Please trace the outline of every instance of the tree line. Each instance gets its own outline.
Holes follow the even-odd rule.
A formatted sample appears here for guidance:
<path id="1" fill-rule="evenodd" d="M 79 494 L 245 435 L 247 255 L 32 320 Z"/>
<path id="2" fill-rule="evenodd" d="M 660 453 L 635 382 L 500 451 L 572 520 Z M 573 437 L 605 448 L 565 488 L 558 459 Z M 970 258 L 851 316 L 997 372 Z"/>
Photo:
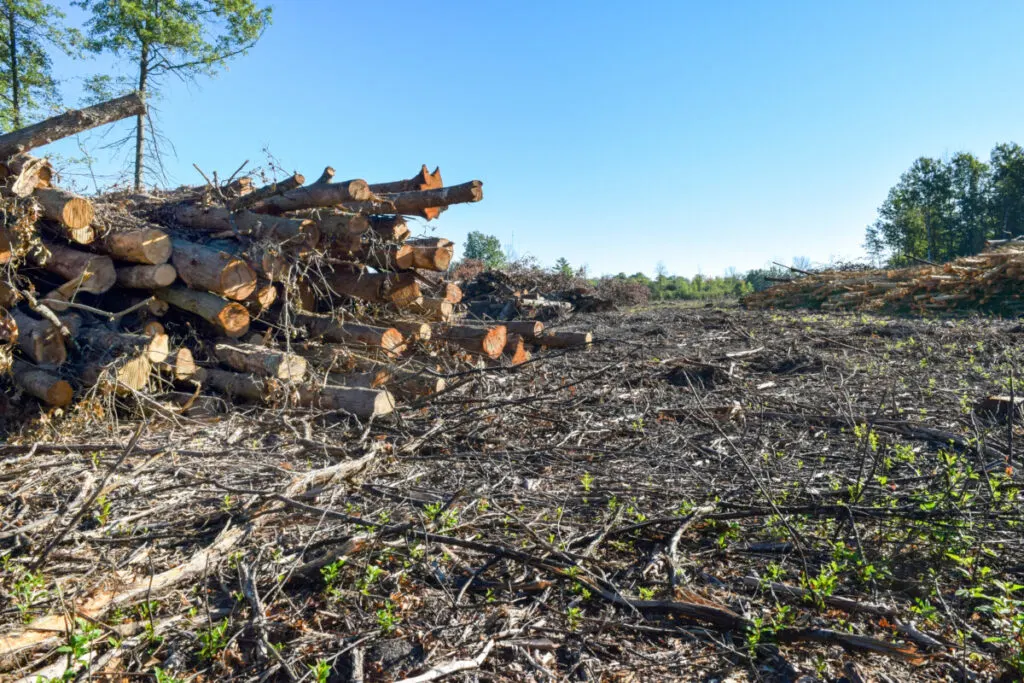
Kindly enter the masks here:
<path id="1" fill-rule="evenodd" d="M 170 76 L 187 81 L 216 74 L 232 58 L 246 53 L 258 40 L 271 22 L 271 7 L 261 7 L 253 0 L 72 0 L 72 5 L 86 12 L 87 19 L 82 27 L 67 26 L 65 12 L 44 0 L 0 0 L 0 127 L 3 133 L 27 125 L 67 106 L 62 97 L 60 83 L 52 71 L 52 57 L 58 53 L 81 59 L 90 54 L 112 56 L 123 71 L 117 74 L 96 74 L 83 82 L 83 105 L 136 90 L 146 99 L 157 98 Z M 138 116 L 131 134 L 114 145 L 130 145 L 134 189 L 142 190 L 147 174 L 162 172 L 160 136 L 153 126 L 152 115 Z"/>
<path id="2" fill-rule="evenodd" d="M 651 278 L 643 273 L 607 275 L 596 278 L 589 277 L 585 267 L 574 268 L 565 257 L 560 257 L 549 270 L 568 278 L 581 278 L 593 285 L 609 284 L 640 285 L 648 291 L 650 300 L 659 301 L 686 300 L 700 300 L 734 298 L 756 291 L 760 291 L 781 280 L 793 278 L 793 273 L 790 269 L 776 265 L 740 273 L 730 268 L 722 277 L 699 274 L 690 277 L 670 275 L 662 262 L 657 265 L 655 277 Z M 468 234 L 462 253 L 463 260 L 478 261 L 486 268 L 499 269 L 511 265 L 498 237 L 475 231 Z M 809 261 L 801 256 L 793 260 L 794 267 L 805 269 L 810 267 Z"/>
<path id="3" fill-rule="evenodd" d="M 936 263 L 980 252 L 988 239 L 1024 236 L 1024 148 L 1015 143 L 1004 143 L 994 147 L 987 163 L 966 152 L 958 153 L 948 160 L 921 157 L 902 175 L 879 209 L 877 220 L 867 228 L 865 247 L 878 264 L 902 265 L 924 261 Z"/>

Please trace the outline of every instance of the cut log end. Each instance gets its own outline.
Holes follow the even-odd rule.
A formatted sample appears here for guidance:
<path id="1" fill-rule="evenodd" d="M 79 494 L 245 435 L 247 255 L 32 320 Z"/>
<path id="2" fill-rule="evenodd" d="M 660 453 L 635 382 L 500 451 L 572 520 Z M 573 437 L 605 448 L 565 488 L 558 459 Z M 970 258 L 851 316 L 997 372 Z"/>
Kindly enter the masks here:
<path id="1" fill-rule="evenodd" d="M 250 317 L 248 311 L 240 304 L 233 302 L 226 304 L 222 310 L 217 313 L 215 317 L 218 325 L 225 335 L 231 338 L 237 338 L 242 336 L 248 332 L 250 321 Z"/>
<path id="2" fill-rule="evenodd" d="M 507 342 L 507 329 L 503 326 L 496 326 L 487 330 L 481 341 L 481 349 L 482 353 L 492 359 L 496 359 L 503 353 Z"/>
<path id="3" fill-rule="evenodd" d="M 258 285 L 256 274 L 244 261 L 234 259 L 225 266 L 221 274 L 221 292 L 228 298 L 236 300 L 243 300 L 249 298 L 254 292 Z"/>

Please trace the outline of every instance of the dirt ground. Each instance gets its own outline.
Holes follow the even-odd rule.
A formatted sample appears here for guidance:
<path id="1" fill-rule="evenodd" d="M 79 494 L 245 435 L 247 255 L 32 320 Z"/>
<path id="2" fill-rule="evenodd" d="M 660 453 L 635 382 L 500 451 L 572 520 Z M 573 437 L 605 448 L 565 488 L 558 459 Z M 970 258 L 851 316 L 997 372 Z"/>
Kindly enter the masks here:
<path id="1" fill-rule="evenodd" d="M 993 394 L 1017 396 L 1024 325 L 995 319 L 919 320 L 669 306 L 622 313 L 579 315 L 567 327 L 595 331 L 591 350 L 540 352 L 524 367 L 465 372 L 449 379 L 449 391 L 368 425 L 343 415 L 254 408 L 219 418 L 180 418 L 144 405 L 95 405 L 12 425 L 0 458 L 0 680 L 121 680 L 194 681 L 478 680 L 483 681 L 871 681 L 1020 680 L 1024 670 L 1024 575 L 1019 432 L 1007 414 L 975 410 L 975 402 Z"/>

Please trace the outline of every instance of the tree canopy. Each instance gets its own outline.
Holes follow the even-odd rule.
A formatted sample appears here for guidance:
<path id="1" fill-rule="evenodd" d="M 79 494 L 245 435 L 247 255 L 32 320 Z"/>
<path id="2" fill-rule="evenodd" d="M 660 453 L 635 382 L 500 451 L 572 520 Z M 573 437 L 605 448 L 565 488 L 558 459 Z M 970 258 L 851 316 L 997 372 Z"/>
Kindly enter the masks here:
<path id="1" fill-rule="evenodd" d="M 89 48 L 96 52 L 109 52 L 129 62 L 135 74 L 131 84 L 144 96 L 157 94 L 165 76 L 172 75 L 185 79 L 214 74 L 231 58 L 244 53 L 255 44 L 271 20 L 271 7 L 259 7 L 254 0 L 74 0 L 74 4 L 90 12 L 92 16 L 87 23 Z M 147 117 L 138 116 L 135 128 L 134 180 L 136 189 L 142 189 L 147 153 L 159 163 L 159 150 L 152 139 L 147 150 Z"/>
<path id="2" fill-rule="evenodd" d="M 463 253 L 465 259 L 479 260 L 488 267 L 495 268 L 502 266 L 507 261 L 498 238 L 492 235 L 486 235 L 476 230 L 468 234 Z"/>

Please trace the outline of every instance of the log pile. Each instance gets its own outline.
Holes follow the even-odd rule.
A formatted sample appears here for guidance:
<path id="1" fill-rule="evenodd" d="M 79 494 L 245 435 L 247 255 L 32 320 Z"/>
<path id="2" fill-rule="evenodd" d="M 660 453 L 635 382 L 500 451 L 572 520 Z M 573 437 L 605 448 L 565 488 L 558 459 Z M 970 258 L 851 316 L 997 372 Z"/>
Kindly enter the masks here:
<path id="1" fill-rule="evenodd" d="M 460 288 L 446 278 L 455 245 L 438 237 L 411 238 L 410 216 L 432 221 L 451 205 L 482 200 L 482 182 L 444 186 L 439 169 L 423 168 L 410 179 L 372 184 L 360 179 L 337 181 L 330 166 L 311 184 L 299 173 L 263 185 L 245 176 L 147 194 L 117 192 L 87 199 L 63 188 L 49 162 L 28 153 L 39 145 L 145 111 L 141 98 L 131 95 L 76 112 L 71 112 L 0 137 L 0 201 L 4 206 L 0 243 L 0 368 L 13 388 L 50 406 L 65 407 L 78 397 L 147 395 L 147 404 L 174 404 L 176 412 L 239 401 L 344 412 L 364 418 L 390 413 L 397 400 L 413 399 L 445 389 L 444 372 L 461 364 L 525 363 L 531 346 L 586 346 L 590 335 L 547 333 L 538 324 L 462 324 Z M 229 401 L 198 401 L 207 391 Z"/>
<path id="2" fill-rule="evenodd" d="M 742 303 L 749 308 L 805 308 L 826 311 L 858 311 L 905 315 L 952 315 L 982 312 L 1011 316 L 1024 315 L 1024 247 L 1017 245 L 989 250 L 975 256 L 962 257 L 946 264 L 873 271 L 831 271 L 816 273 L 777 285 L 745 297 Z"/>

